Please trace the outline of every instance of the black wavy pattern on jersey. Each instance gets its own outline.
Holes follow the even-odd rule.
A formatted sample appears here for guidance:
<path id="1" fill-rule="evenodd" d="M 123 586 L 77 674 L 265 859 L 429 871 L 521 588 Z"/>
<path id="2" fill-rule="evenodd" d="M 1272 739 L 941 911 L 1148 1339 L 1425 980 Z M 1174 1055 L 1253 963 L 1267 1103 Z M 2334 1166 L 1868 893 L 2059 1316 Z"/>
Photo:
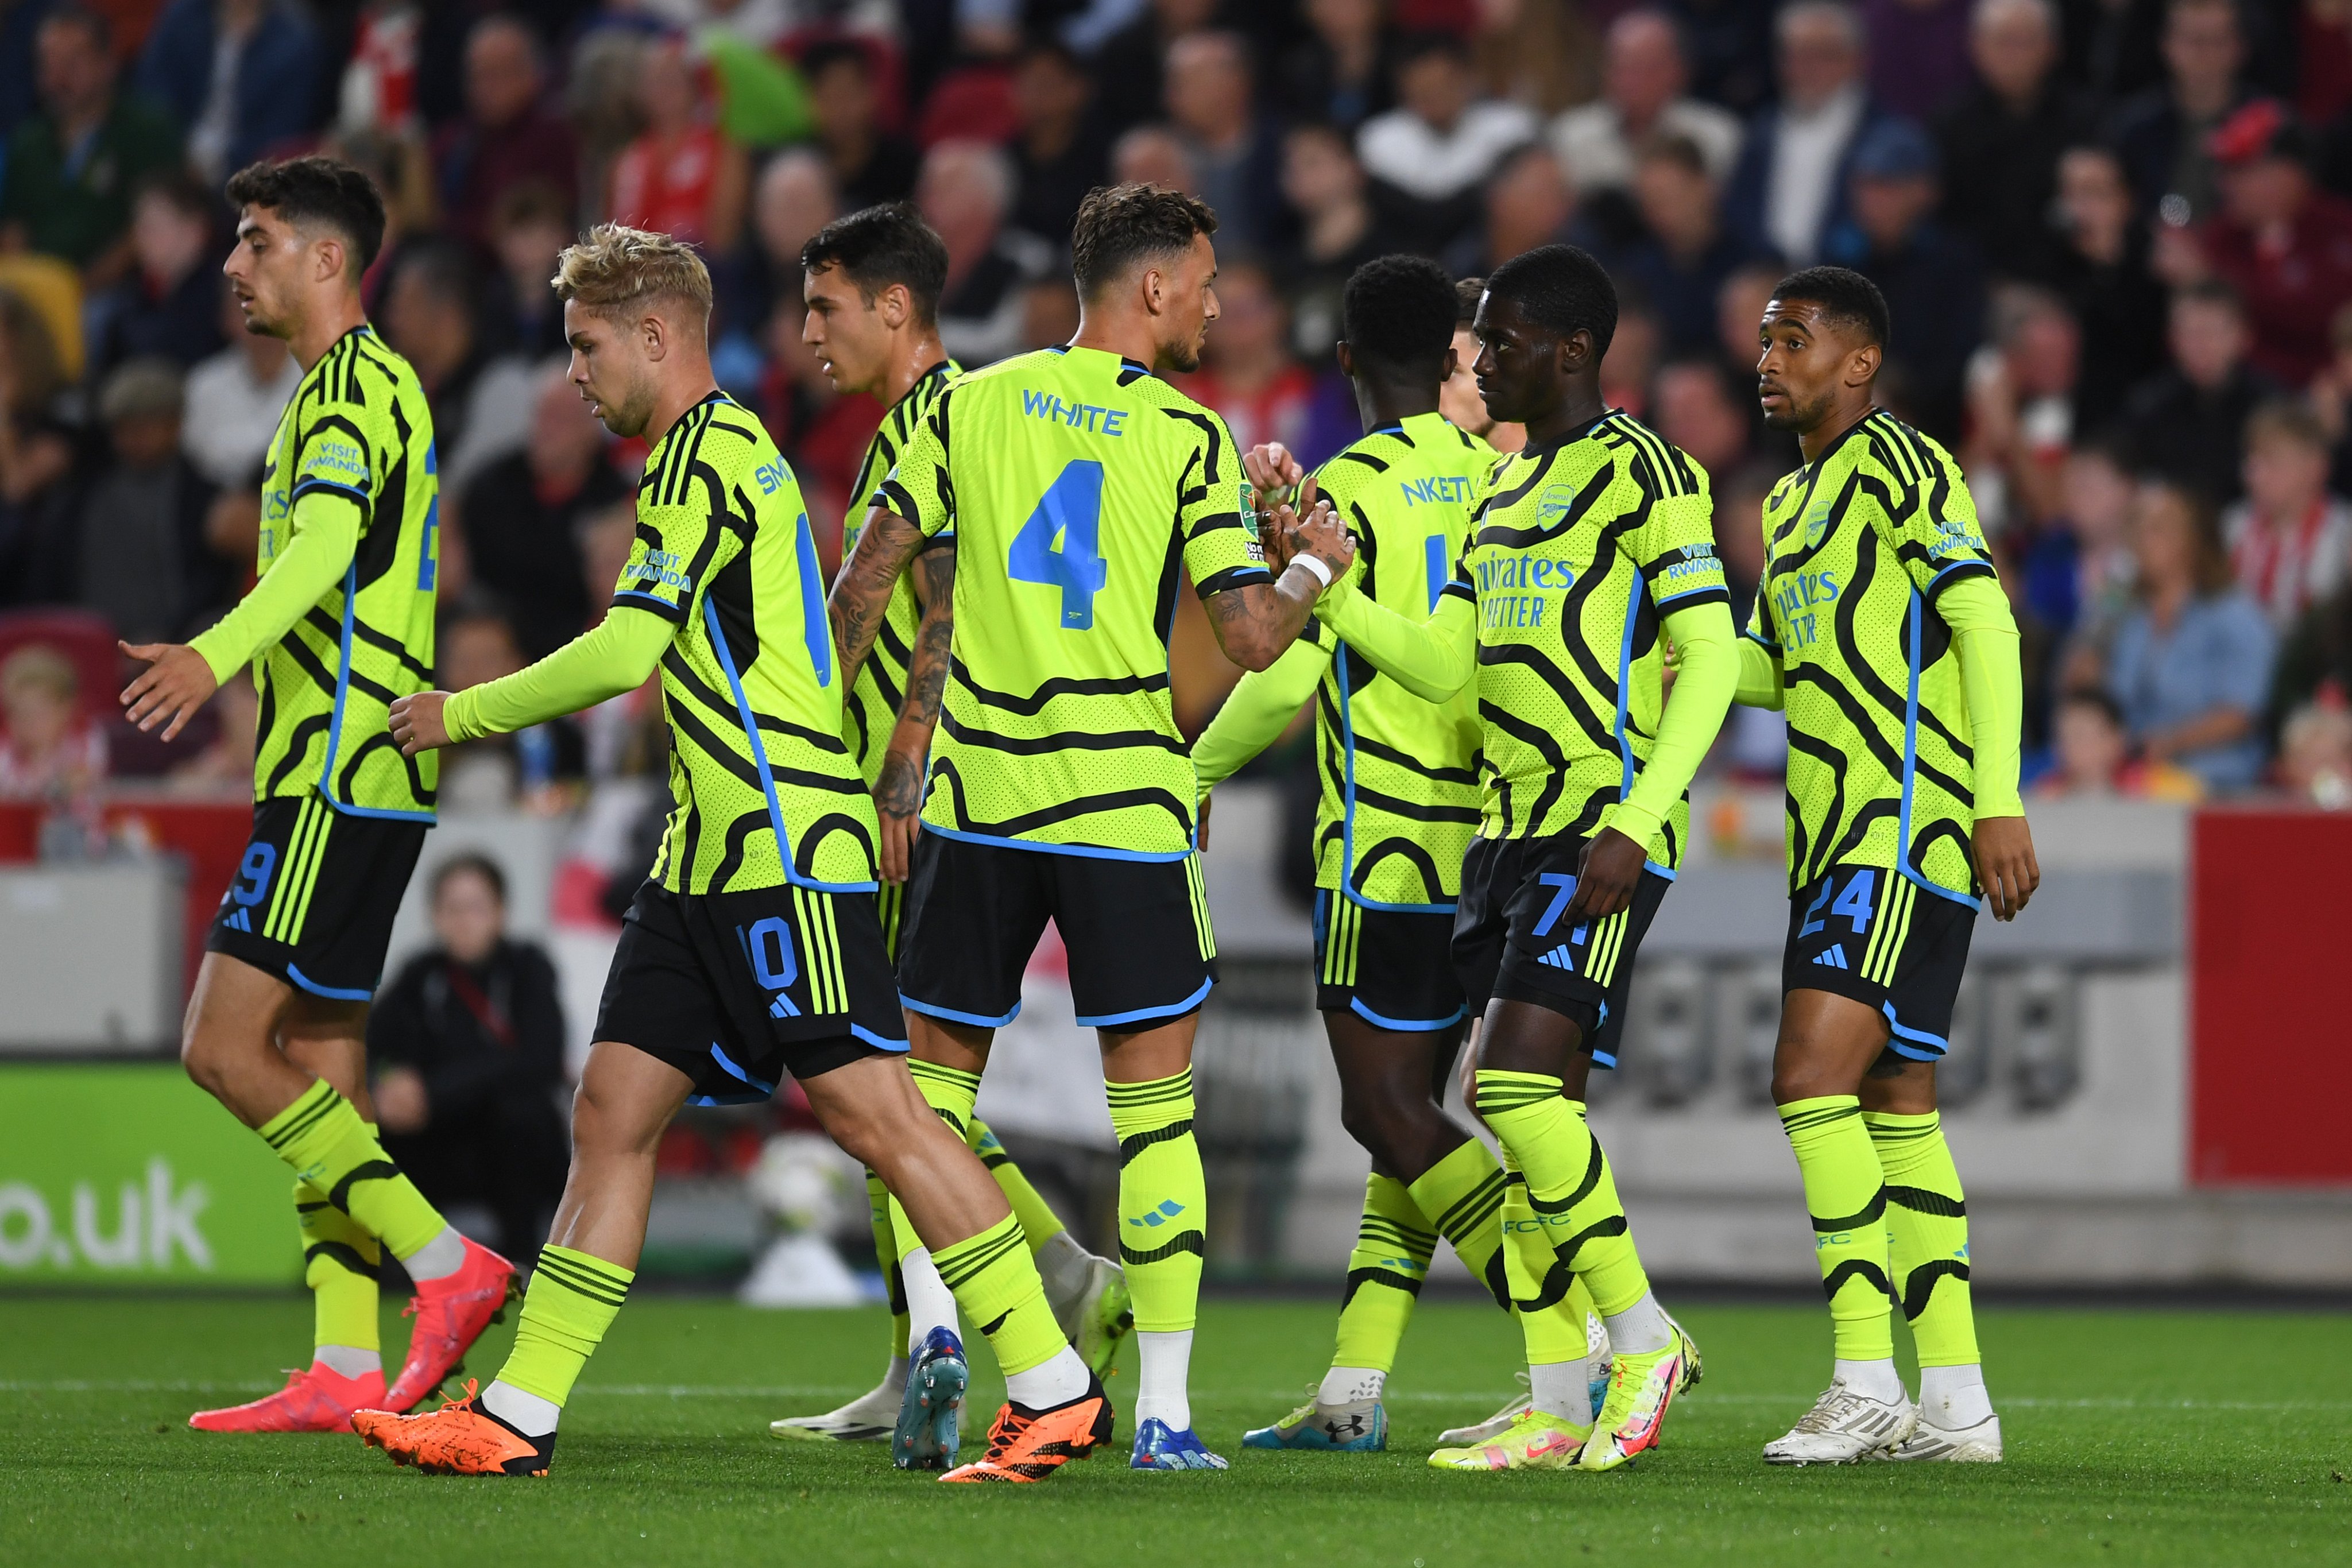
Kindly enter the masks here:
<path id="1" fill-rule="evenodd" d="M 979 685 L 961 659 L 950 654 L 950 676 L 973 697 L 990 706 L 1024 716 L 1035 717 L 1049 700 L 1065 695 L 1088 696 L 1129 695 L 1166 690 L 1170 680 L 1166 672 L 1139 676 L 1094 677 L 1053 677 L 1042 683 L 1026 697 Z"/>
<path id="2" fill-rule="evenodd" d="M 741 716 L 731 698 L 721 695 L 699 678 L 674 643 L 661 655 L 660 669 L 677 684 L 684 694 L 703 706 L 709 717 L 725 725 L 730 731 L 741 725 Z"/>
<path id="3" fill-rule="evenodd" d="M 1213 416 L 1189 409 L 1162 406 L 1160 411 L 1169 417 L 1194 425 L 1202 433 L 1204 444 L 1199 450 L 1202 464 L 1203 483 L 1213 486 L 1222 482 L 1218 461 L 1218 454 L 1226 438 L 1221 426 Z"/>
<path id="4" fill-rule="evenodd" d="M 711 872 L 707 886 L 715 891 L 724 891 L 741 866 L 751 834 L 771 826 L 763 808 L 758 810 L 742 812 L 729 827 L 724 836 L 721 858 Z"/>
<path id="5" fill-rule="evenodd" d="M 1915 1268 L 1906 1278 L 1901 1304 L 1906 1322 L 1915 1321 L 1926 1308 L 1939 1280 L 1948 1277 L 1966 1284 L 1971 1276 L 1969 1264 L 1951 1260 L 1936 1260 Z"/>
<path id="6" fill-rule="evenodd" d="M 261 682 L 255 727 L 257 755 L 267 753 L 277 716 L 276 691 L 274 686 Z"/>
<path id="7" fill-rule="evenodd" d="M 322 693 L 331 698 L 336 689 L 336 682 L 319 654 L 303 641 L 299 633 L 303 622 L 299 622 L 281 637 L 277 646 Z M 330 636 L 330 643 L 340 643 L 340 629 Z"/>
<path id="8" fill-rule="evenodd" d="M 1153 602 L 1153 629 L 1165 653 L 1171 647 L 1178 590 L 1182 571 L 1182 553 L 1185 540 L 1181 502 L 1173 516 Z"/>
<path id="9" fill-rule="evenodd" d="M 1388 814 L 1424 822 L 1447 822 L 1475 824 L 1480 820 L 1480 810 L 1475 806 L 1457 806 L 1406 800 L 1367 785 L 1360 776 L 1355 785 L 1355 798 L 1360 805 L 1369 805 Z"/>
<path id="10" fill-rule="evenodd" d="M 1062 730 L 1034 737 L 1018 737 L 1004 736 L 961 723 L 951 708 L 943 708 L 940 724 L 950 737 L 970 747 L 1013 756 L 1039 756 L 1065 750 L 1101 751 L 1153 748 L 1179 757 L 1188 755 L 1186 744 L 1155 730 L 1134 729 L 1105 732 Z"/>
<path id="11" fill-rule="evenodd" d="M 1452 784 L 1472 789 L 1477 786 L 1477 778 L 1473 768 L 1433 767 L 1378 740 L 1359 734 L 1355 737 L 1356 748 L 1361 754 L 1405 769 L 1436 783 Z"/>
<path id="12" fill-rule="evenodd" d="M 424 784 L 419 758 L 401 754 L 388 731 L 380 731 L 366 737 L 352 751 L 339 778 L 342 798 L 347 800 L 352 796 L 357 776 L 366 758 L 379 748 L 391 748 L 405 770 L 412 799 L 429 810 L 435 803 L 437 792 Z"/>
<path id="13" fill-rule="evenodd" d="M 934 757 L 930 776 L 934 790 L 946 798 L 958 831 L 997 837 L 1015 837 L 1025 831 L 1094 814 L 1113 812 L 1132 807 L 1159 807 L 1168 811 L 1188 841 L 1192 831 L 1192 816 L 1184 802 L 1165 789 L 1145 788 L 1108 791 L 1047 806 L 996 821 L 985 821 L 971 817 L 963 798 L 963 782 L 951 759 Z"/>
<path id="14" fill-rule="evenodd" d="M 836 833 L 846 833 L 859 845 L 866 864 L 870 867 L 875 863 L 877 848 L 872 835 L 856 817 L 846 812 L 828 812 L 814 819 L 807 825 L 795 847 L 794 866 L 803 877 L 813 877 L 815 861 L 826 840 Z M 856 792 L 863 794 L 862 785 Z"/>
<path id="15" fill-rule="evenodd" d="M 1863 802 L 1843 824 L 1843 831 L 1833 843 L 1828 837 L 1829 831 L 1837 824 L 1825 821 L 1821 848 L 1815 864 L 1809 868 L 1804 886 L 1843 863 L 1851 862 L 1873 827 L 1881 821 L 1893 820 L 1899 823 L 1900 799 L 1877 797 Z"/>
<path id="16" fill-rule="evenodd" d="M 885 656 L 891 670 L 907 670 L 911 664 L 912 650 L 887 619 L 877 628 L 875 649 Z M 873 672 L 878 694 L 888 711 L 896 713 L 903 701 L 903 691 L 886 671 L 883 662 L 869 655 L 865 668 Z"/>
<path id="17" fill-rule="evenodd" d="M 331 715 L 322 713 L 310 716 L 298 722 L 289 733 L 286 752 L 269 776 L 261 792 L 264 797 L 274 795 L 279 786 L 295 768 L 302 763 L 312 742 L 324 735 L 329 727 Z"/>
<path id="18" fill-rule="evenodd" d="M 354 556 L 354 580 L 362 590 L 382 580 L 395 563 L 406 522 L 411 473 L 412 426 L 387 385 L 387 403 L 395 432 L 395 456 L 388 465 L 383 483 L 374 497 L 368 523 L 383 526 L 364 526 Z M 426 542 L 420 538 L 420 551 Z"/>
<path id="19" fill-rule="evenodd" d="M 1909 710 L 1907 692 L 1897 692 L 1881 679 L 1861 653 L 1856 622 L 1862 600 L 1877 575 L 1876 551 L 1857 550 L 1854 582 L 1832 619 L 1839 647 L 1856 686 L 1885 710 L 1897 726 L 1905 725 Z M 1958 800 L 1965 803 L 1972 794 L 1916 753 L 1912 762 L 1916 773 L 1931 780 Z M 1875 725 L 1864 726 L 1855 721 L 1899 782 L 1904 771 L 1901 758 L 1886 747 Z M 1917 715 L 1922 725 L 1958 752 L 1962 746 L 1922 703 Z M 1825 691 L 1843 692 L 1841 684 L 1826 678 L 1817 682 Z M 1909 656 L 1907 627 L 1904 632 L 1906 672 Z"/>
<path id="20" fill-rule="evenodd" d="M 1539 678 L 1573 718 L 1588 741 L 1601 750 L 1615 756 L 1619 747 L 1613 730 L 1599 717 L 1553 660 L 1541 650 L 1523 643 L 1479 644 L 1476 663 L 1482 667 L 1514 665 L 1528 669 Z M 1612 676 L 1604 676 L 1605 686 L 1601 695 L 1613 715 L 1617 685 Z M 1565 768 L 1568 760 L 1556 746 L 1550 746 L 1548 732 L 1537 731 L 1546 735 L 1546 758 Z M 1590 658 L 1589 651 L 1571 643 L 1570 653 L 1583 653 L 1579 664 Z M 1489 709 L 1482 698 L 1482 713 Z M 1514 723 L 1526 724 L 1513 716 Z"/>
<path id="21" fill-rule="evenodd" d="M 355 619 L 353 628 L 355 638 L 393 657 L 404 668 L 428 685 L 436 679 L 435 673 L 415 657 L 405 645 L 391 636 Z M 315 605 L 304 619 L 331 637 L 340 638 L 340 624 Z"/>
<path id="22" fill-rule="evenodd" d="M 1686 460 L 1671 444 L 1630 416 L 1621 413 L 1606 417 L 1593 434 L 1607 446 L 1630 449 L 1633 455 L 1628 472 L 1652 498 L 1670 498 L 1696 493 L 1697 484 Z"/>
<path id="23" fill-rule="evenodd" d="M 1506 826 L 1505 836 L 1509 836 L 1516 827 L 1539 825 L 1564 790 L 1569 765 L 1548 731 L 1521 720 L 1515 715 L 1482 699 L 1478 706 L 1482 722 L 1533 747 L 1543 757 L 1547 768 L 1545 781 L 1524 817 L 1513 816 L 1507 785 L 1497 768 L 1498 805 Z"/>
<path id="24" fill-rule="evenodd" d="M 1486 514 L 1490 510 L 1507 508 L 1523 498 L 1543 481 L 1556 464 L 1562 448 L 1555 447 L 1537 458 L 1532 473 L 1516 481 L 1511 488 L 1494 492 L 1481 502 L 1471 522 L 1471 532 L 1474 539 Z M 1497 465 L 1497 471 L 1507 465 L 1511 459 L 1507 456 Z"/>
<path id="25" fill-rule="evenodd" d="M 1972 897 L 1982 894 L 1977 878 L 1971 840 L 1958 823 L 1948 818 L 1939 818 L 1918 831 L 1910 852 L 1912 866 L 1923 878 L 1927 877 L 1926 865 L 1930 849 L 1936 842 L 1948 840 L 1957 848 L 1968 871 L 1968 890 Z"/>
<path id="26" fill-rule="evenodd" d="M 704 831 L 704 818 L 691 774 L 673 747 L 672 770 L 685 794 L 685 811 L 679 826 L 679 852 L 677 869 L 681 889 L 690 888 L 699 854 L 701 838 Z M 665 874 L 669 867 L 657 861 L 656 875 Z"/>
<path id="27" fill-rule="evenodd" d="M 1351 447 L 1339 453 L 1330 459 L 1330 465 L 1345 462 L 1360 463 L 1376 475 L 1386 473 L 1391 465 L 1383 460 L 1360 448 Z"/>
<path id="28" fill-rule="evenodd" d="M 682 704 L 668 705 L 668 716 L 672 725 L 698 746 L 709 758 L 754 792 L 764 792 L 756 767 L 751 758 L 739 753 L 734 747 L 722 741 L 718 735 L 692 707 Z"/>
<path id="29" fill-rule="evenodd" d="M 1571 499 L 1568 509 L 1559 521 L 1548 527 L 1519 528 L 1499 523 L 1479 522 L 1475 530 L 1473 545 L 1526 549 L 1560 538 L 1580 524 L 1616 480 L 1619 474 L 1613 463 L 1598 468 Z M 1489 500 L 1486 511 L 1503 510 L 1507 504 L 1501 494 Z M 1534 487 L 1531 482 L 1508 493 L 1513 503 Z M 1549 472 L 1551 461 L 1548 457 L 1543 472 Z"/>
<path id="30" fill-rule="evenodd" d="M 1421 844 L 1399 835 L 1384 839 L 1369 852 L 1360 852 L 1350 884 L 1360 896 L 1375 870 L 1387 860 L 1401 859 L 1411 864 L 1422 878 L 1426 903 L 1449 903 L 1453 896 L 1444 891 L 1444 877 L 1433 857 Z M 1474 810 L 1467 813 L 1465 819 L 1475 826 L 1479 815 Z"/>
<path id="31" fill-rule="evenodd" d="M 703 596 L 724 647 L 719 651 L 725 662 L 739 673 L 751 670 L 761 652 L 751 583 L 751 549 L 742 549 L 711 577 Z"/>

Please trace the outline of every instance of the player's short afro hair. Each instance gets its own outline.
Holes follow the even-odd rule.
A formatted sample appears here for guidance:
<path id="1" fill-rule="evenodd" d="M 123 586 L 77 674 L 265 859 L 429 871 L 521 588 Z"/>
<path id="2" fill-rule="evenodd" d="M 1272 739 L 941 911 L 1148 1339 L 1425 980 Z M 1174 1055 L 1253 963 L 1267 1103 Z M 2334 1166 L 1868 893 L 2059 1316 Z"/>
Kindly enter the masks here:
<path id="1" fill-rule="evenodd" d="M 279 162 L 259 162 L 236 172 L 226 183 L 225 194 L 232 206 L 268 208 L 299 229 L 323 224 L 347 241 L 357 265 L 348 277 L 353 287 L 379 255 L 387 221 L 383 197 L 366 174 L 348 163 L 322 155 L 310 155 Z"/>
<path id="2" fill-rule="evenodd" d="M 1555 244 L 1534 248 L 1502 264 L 1486 278 L 1486 294 L 1490 299 L 1513 303 L 1535 326 L 1563 340 L 1580 329 L 1591 332 L 1596 356 L 1607 352 L 1620 315 L 1616 290 L 1606 270 L 1591 255 L 1576 246 Z"/>
<path id="3" fill-rule="evenodd" d="M 800 259 L 804 270 L 819 273 L 838 266 L 869 307 L 881 291 L 898 284 L 908 287 L 918 320 L 927 326 L 934 324 L 950 263 L 943 241 L 909 204 L 897 202 L 863 208 L 828 223 L 803 245 Z"/>
<path id="4" fill-rule="evenodd" d="M 1819 307 L 1822 319 L 1861 332 L 1867 343 L 1885 349 L 1891 335 L 1891 316 L 1884 295 L 1873 281 L 1859 272 L 1832 265 L 1804 268 L 1783 278 L 1774 290 L 1775 301 L 1802 300 Z"/>
<path id="5" fill-rule="evenodd" d="M 1215 214 L 1205 203 L 1182 193 L 1140 183 L 1095 188 L 1084 198 L 1076 215 L 1071 244 L 1074 278 L 1081 298 L 1089 298 L 1143 262 L 1173 259 L 1189 249 L 1196 235 L 1213 235 L 1218 225 Z"/>
<path id="6" fill-rule="evenodd" d="M 1452 342 L 1456 313 L 1454 286 L 1446 271 L 1435 262 L 1417 256 L 1398 254 L 1378 257 L 1357 268 L 1345 284 L 1342 301 L 1343 334 L 1360 370 L 1438 380 Z"/>

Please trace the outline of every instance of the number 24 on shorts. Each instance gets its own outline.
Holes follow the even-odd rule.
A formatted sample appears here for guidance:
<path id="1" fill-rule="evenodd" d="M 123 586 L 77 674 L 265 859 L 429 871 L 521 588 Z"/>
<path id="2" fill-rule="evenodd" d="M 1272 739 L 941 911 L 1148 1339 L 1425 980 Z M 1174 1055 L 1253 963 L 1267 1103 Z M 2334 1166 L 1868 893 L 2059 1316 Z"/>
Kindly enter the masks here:
<path id="1" fill-rule="evenodd" d="M 1108 570 L 1098 547 L 1104 471 L 1099 460 L 1077 459 L 1066 464 L 1011 542 L 1007 568 L 1011 580 L 1058 588 L 1061 591 L 1060 623 L 1066 630 L 1090 630 L 1094 622 L 1093 600 L 1106 583 Z"/>

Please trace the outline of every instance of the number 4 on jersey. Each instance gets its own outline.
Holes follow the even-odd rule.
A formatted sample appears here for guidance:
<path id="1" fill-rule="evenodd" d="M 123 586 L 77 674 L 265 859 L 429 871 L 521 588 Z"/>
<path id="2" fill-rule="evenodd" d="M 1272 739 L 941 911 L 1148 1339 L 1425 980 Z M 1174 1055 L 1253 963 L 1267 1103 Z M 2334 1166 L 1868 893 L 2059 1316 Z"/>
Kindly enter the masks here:
<path id="1" fill-rule="evenodd" d="M 1008 558 L 1008 573 L 1012 579 L 1061 589 L 1061 626 L 1072 630 L 1092 629 L 1094 596 L 1107 581 L 1107 566 L 1098 550 L 1098 538 L 1104 473 L 1100 461 L 1083 459 L 1070 461 L 1045 492 L 1012 542 Z"/>

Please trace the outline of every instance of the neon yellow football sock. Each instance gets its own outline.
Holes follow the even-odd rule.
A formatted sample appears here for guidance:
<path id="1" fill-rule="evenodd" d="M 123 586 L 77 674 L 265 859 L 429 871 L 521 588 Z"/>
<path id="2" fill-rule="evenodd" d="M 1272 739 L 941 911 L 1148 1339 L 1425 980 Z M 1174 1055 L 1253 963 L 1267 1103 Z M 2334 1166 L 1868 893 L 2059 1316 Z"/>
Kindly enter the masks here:
<path id="1" fill-rule="evenodd" d="M 446 1222 L 391 1159 L 352 1105 L 331 1085 L 320 1079 L 257 1132 L 299 1177 L 321 1192 L 329 1202 L 399 1258 L 407 1260 L 446 1229 Z"/>
<path id="2" fill-rule="evenodd" d="M 634 1271 L 585 1253 L 551 1244 L 543 1248 L 525 1297 L 514 1344 L 497 1379 L 562 1407 L 584 1365 L 614 1322 L 634 1279 Z"/>
<path id="3" fill-rule="evenodd" d="M 1779 1106 L 1780 1119 L 1800 1167 L 1832 1322 L 1835 1357 L 1843 1361 L 1884 1361 L 1893 1356 L 1885 1178 L 1854 1095 L 1832 1095 L 1795 1101 Z"/>
<path id="4" fill-rule="evenodd" d="M 1469 1271 L 1507 1309 L 1509 1293 L 1501 1259 L 1506 1173 L 1485 1145 L 1469 1137 L 1408 1186 L 1411 1201 L 1427 1219 L 1427 1226 L 1444 1237 Z"/>
<path id="5" fill-rule="evenodd" d="M 1139 1333 L 1181 1332 L 1193 1329 L 1205 1248 L 1205 1183 L 1193 1128 L 1192 1073 L 1190 1069 L 1169 1078 L 1136 1082 L 1106 1082 L 1107 1095 L 1121 1162 L 1119 1186 L 1120 1253 L 1132 1299 L 1135 1328 Z"/>
<path id="6" fill-rule="evenodd" d="M 1558 1260 L 1584 1281 L 1601 1313 L 1611 1315 L 1627 1311 L 1644 1297 L 1649 1288 L 1603 1151 L 1586 1123 L 1584 1104 L 1563 1098 L 1561 1080 L 1549 1075 L 1481 1069 L 1477 1074 L 1478 1110 L 1523 1174 L 1532 1217 Z"/>
<path id="7" fill-rule="evenodd" d="M 975 1117 L 970 1121 L 967 1136 L 969 1145 L 991 1173 L 1011 1206 L 1033 1258 L 1066 1227 L 1034 1186 L 989 1126 Z"/>
<path id="8" fill-rule="evenodd" d="M 969 1145 L 973 1106 L 981 1079 L 977 1073 L 910 1058 L 907 1063 L 924 1101 Z M 899 1259 L 924 1246 L 895 1194 L 888 1197 L 889 1218 L 896 1244 L 896 1257 Z"/>
<path id="9" fill-rule="evenodd" d="M 1009 1377 L 1044 1364 L 1069 1346 L 1045 1300 L 1042 1281 L 1024 1243 L 1018 1218 L 1010 1215 L 978 1234 L 934 1250 L 931 1255 L 942 1281 L 954 1295 L 960 1311 L 985 1334 L 1003 1373 Z"/>
<path id="10" fill-rule="evenodd" d="M 893 1199 L 877 1173 L 869 1170 L 865 1174 L 869 1204 L 869 1218 L 878 1267 L 884 1277 L 892 1321 L 891 1355 L 895 1361 L 908 1356 L 909 1314 L 893 1215 Z"/>
<path id="11" fill-rule="evenodd" d="M 1981 1360 L 1973 1322 L 1965 1197 L 1937 1113 L 1862 1113 L 1885 1179 L 1892 1281 L 1912 1332 L 1920 1366 L 1969 1365 Z"/>
<path id="12" fill-rule="evenodd" d="M 1523 1175 L 1510 1166 L 1507 1150 L 1504 1169 L 1507 1184 L 1498 1219 L 1500 1238 L 1496 1268 L 1504 1273 L 1510 1297 L 1506 1305 L 1518 1318 L 1529 1366 L 1546 1365 L 1587 1357 L 1589 1347 L 1584 1318 L 1591 1309 L 1591 1292 L 1552 1249 L 1547 1231 L 1528 1198 Z"/>
<path id="13" fill-rule="evenodd" d="M 1438 1239 L 1404 1185 L 1390 1176 L 1369 1175 L 1358 1238 L 1351 1254 L 1336 1338 L 1332 1366 L 1391 1371 Z"/>
<path id="14" fill-rule="evenodd" d="M 294 1203 L 304 1249 L 304 1280 L 314 1297 L 314 1346 L 336 1345 L 371 1351 L 379 1349 L 379 1286 L 381 1247 L 376 1239 L 330 1203 L 325 1193 L 298 1176 L 293 1186 Z"/>

